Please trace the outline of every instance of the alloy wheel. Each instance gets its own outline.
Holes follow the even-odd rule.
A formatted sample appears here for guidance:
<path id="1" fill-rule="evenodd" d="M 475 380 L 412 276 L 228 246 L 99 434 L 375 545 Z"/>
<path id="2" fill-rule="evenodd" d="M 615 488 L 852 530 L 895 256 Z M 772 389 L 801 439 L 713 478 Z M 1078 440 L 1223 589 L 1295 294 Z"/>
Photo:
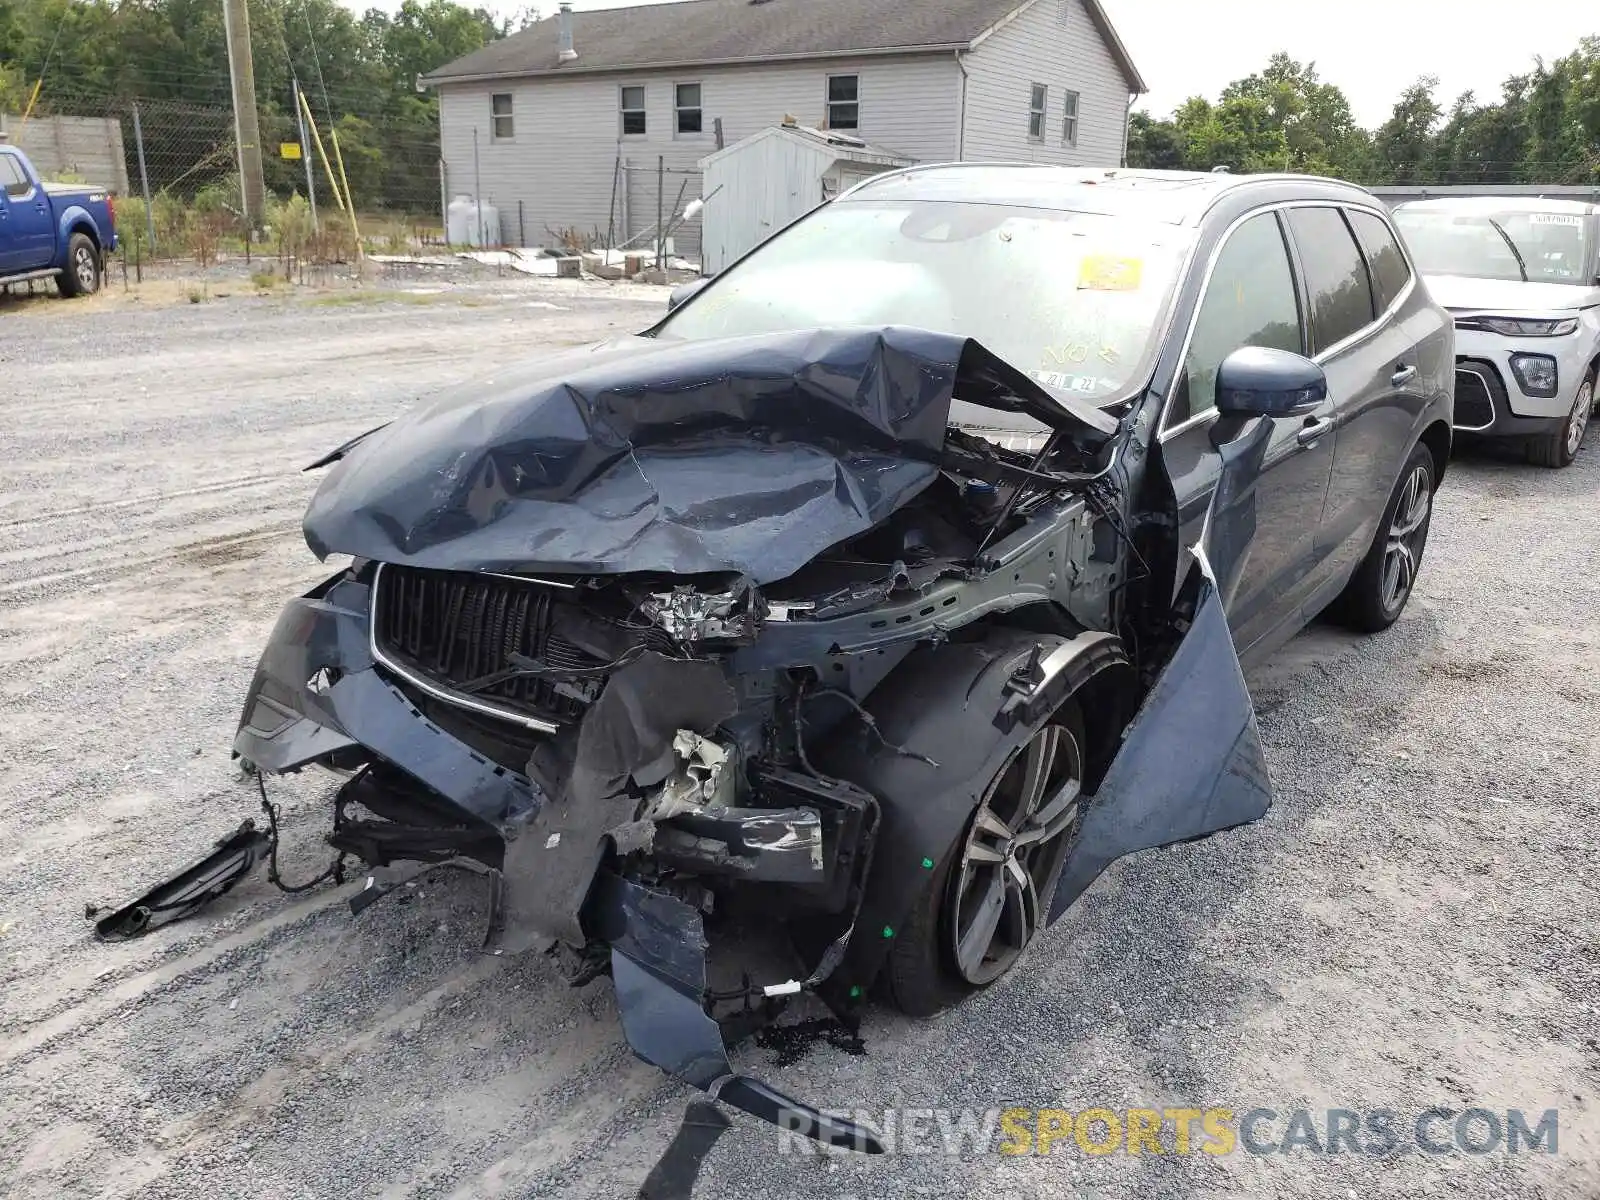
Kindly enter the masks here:
<path id="1" fill-rule="evenodd" d="M 93 253 L 88 247 L 80 246 L 77 250 L 74 257 L 74 270 L 76 278 L 81 288 L 86 291 L 93 290 L 97 282 L 97 271 Z"/>
<path id="2" fill-rule="evenodd" d="M 1586 380 L 1581 384 L 1567 424 L 1566 444 L 1568 458 L 1575 456 L 1581 447 L 1593 405 L 1593 380 Z"/>
<path id="3" fill-rule="evenodd" d="M 1077 735 L 1064 725 L 1048 724 L 1039 729 L 1027 743 L 1011 755 L 988 788 L 974 817 L 952 883 L 948 909 L 952 955 L 961 977 L 980 987 L 1000 977 L 1014 964 L 1043 921 L 1049 897 L 1042 894 L 1056 876 L 1079 827 L 1083 754 Z"/>
<path id="4" fill-rule="evenodd" d="M 1413 468 L 1401 490 L 1387 538 L 1381 588 L 1382 603 L 1386 612 L 1392 613 L 1404 603 L 1414 583 L 1425 537 L 1431 505 L 1430 474 L 1426 466 L 1420 464 Z"/>

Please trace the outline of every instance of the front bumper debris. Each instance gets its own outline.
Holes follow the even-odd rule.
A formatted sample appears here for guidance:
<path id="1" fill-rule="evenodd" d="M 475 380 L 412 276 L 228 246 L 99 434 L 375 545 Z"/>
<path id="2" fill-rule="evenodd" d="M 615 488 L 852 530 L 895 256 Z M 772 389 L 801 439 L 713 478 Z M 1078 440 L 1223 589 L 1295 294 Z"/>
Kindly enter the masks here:
<path id="1" fill-rule="evenodd" d="M 95 935 L 104 940 L 120 940 L 134 937 L 171 922 L 185 918 L 229 891 L 271 852 L 274 838 L 267 832 L 257 829 L 253 820 L 247 818 L 233 834 L 218 841 L 212 853 L 166 882 L 153 888 L 137 899 L 96 920 Z"/>
<path id="2" fill-rule="evenodd" d="M 833 1146 L 874 1154 L 885 1151 L 878 1133 L 864 1126 L 821 1112 L 752 1077 L 733 1071 L 718 1023 L 705 1010 L 707 945 L 699 913 L 680 900 L 606 872 L 599 877 L 589 908 L 599 937 L 611 947 L 611 966 L 625 1038 L 637 1056 L 728 1105 L 787 1130 Z"/>

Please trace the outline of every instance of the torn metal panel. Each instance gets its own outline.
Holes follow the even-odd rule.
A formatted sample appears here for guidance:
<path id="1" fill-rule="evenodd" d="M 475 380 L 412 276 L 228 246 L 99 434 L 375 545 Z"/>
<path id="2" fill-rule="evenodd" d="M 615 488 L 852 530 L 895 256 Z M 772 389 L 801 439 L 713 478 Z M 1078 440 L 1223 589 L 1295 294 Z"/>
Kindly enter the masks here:
<path id="1" fill-rule="evenodd" d="M 455 570 L 732 573 L 761 584 L 790 575 L 828 547 L 868 531 L 936 480 L 953 396 L 1069 427 L 1090 458 L 1099 453 L 1116 431 L 1116 421 L 1092 408 L 1057 399 L 1037 383 L 968 339 L 918 329 L 815 330 L 703 343 L 638 338 L 542 362 L 510 380 L 476 387 L 406 415 L 363 438 L 339 460 L 313 499 L 303 523 L 308 543 L 321 558 L 334 551 L 391 563 Z"/>
<path id="2" fill-rule="evenodd" d="M 822 882 L 825 872 L 822 824 L 818 811 L 803 808 L 779 809 L 719 808 L 681 814 L 657 828 L 650 845 L 654 858 L 664 863 L 711 874 L 733 876 L 752 881 L 805 884 Z"/>
<path id="3" fill-rule="evenodd" d="M 640 601 L 640 610 L 675 640 L 689 645 L 710 641 L 732 642 L 753 640 L 758 634 L 768 610 L 759 592 L 747 580 L 739 579 L 724 591 L 707 593 L 692 585 L 678 585 L 668 590 L 651 592 Z"/>
<path id="4" fill-rule="evenodd" d="M 662 784 L 659 796 L 645 814 L 651 821 L 663 821 L 682 813 L 691 812 L 709 806 L 727 806 L 733 803 L 736 793 L 734 775 L 729 766 L 730 750 L 688 729 L 679 729 L 673 738 L 672 748 L 678 765 Z"/>
<path id="5" fill-rule="evenodd" d="M 1259 819 L 1270 807 L 1271 790 L 1254 712 L 1217 588 L 1203 554 L 1199 555 L 1184 589 L 1194 604 L 1194 620 L 1126 732 L 1125 738 L 1092 800 L 1050 906 L 1049 919 L 1054 921 L 1113 860 L 1137 851 L 1193 839 Z"/>

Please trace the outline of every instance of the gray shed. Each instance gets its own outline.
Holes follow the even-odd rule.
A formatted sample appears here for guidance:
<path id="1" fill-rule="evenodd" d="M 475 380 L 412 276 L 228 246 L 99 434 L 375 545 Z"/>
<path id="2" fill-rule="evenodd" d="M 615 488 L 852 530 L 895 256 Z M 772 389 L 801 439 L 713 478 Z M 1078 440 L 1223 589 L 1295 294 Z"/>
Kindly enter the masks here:
<path id="1" fill-rule="evenodd" d="M 815 129 L 788 122 L 766 128 L 702 159 L 704 204 L 702 234 L 703 271 L 707 274 L 718 272 L 782 228 L 859 181 L 877 173 L 913 164 L 914 160 L 840 132 Z"/>

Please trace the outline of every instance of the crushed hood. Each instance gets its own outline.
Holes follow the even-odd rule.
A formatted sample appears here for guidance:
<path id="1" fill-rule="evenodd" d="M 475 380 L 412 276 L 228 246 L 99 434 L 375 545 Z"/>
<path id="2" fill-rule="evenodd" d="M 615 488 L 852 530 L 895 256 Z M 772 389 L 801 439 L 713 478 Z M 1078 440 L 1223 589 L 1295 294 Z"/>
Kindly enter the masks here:
<path id="1" fill-rule="evenodd" d="M 1052 394 L 969 338 L 889 326 L 689 342 L 626 338 L 532 364 L 508 376 L 463 388 L 341 447 L 303 522 L 307 543 L 320 558 L 334 553 L 434 569 L 701 573 L 735 571 L 763 584 L 789 575 L 826 549 L 879 523 L 935 480 L 953 404 L 974 405 L 1065 430 L 1084 453 L 1100 452 L 1118 428 L 1110 415 Z"/>

